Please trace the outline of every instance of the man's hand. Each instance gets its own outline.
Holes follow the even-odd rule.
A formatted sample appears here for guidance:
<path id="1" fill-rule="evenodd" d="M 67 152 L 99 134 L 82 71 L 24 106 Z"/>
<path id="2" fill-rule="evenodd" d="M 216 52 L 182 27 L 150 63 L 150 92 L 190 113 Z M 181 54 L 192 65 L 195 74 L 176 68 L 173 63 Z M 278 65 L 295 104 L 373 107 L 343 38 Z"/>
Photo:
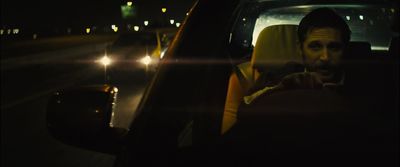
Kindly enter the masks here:
<path id="1" fill-rule="evenodd" d="M 300 73 L 296 73 L 290 74 L 284 77 L 278 86 L 280 90 L 284 89 L 288 90 L 289 89 L 322 89 L 323 85 L 323 83 L 321 79 L 317 73 L 311 72 L 302 72 Z"/>
<path id="2" fill-rule="evenodd" d="M 264 94 L 268 93 L 268 94 L 281 91 L 295 89 L 322 89 L 323 87 L 323 83 L 321 79 L 317 73 L 311 72 L 301 72 L 299 73 L 293 73 L 288 75 L 284 77 L 280 83 L 275 86 L 269 87 L 268 86 L 263 89 L 257 91 L 250 95 L 243 98 L 245 103 L 248 104 L 252 103 L 255 99 Z"/>

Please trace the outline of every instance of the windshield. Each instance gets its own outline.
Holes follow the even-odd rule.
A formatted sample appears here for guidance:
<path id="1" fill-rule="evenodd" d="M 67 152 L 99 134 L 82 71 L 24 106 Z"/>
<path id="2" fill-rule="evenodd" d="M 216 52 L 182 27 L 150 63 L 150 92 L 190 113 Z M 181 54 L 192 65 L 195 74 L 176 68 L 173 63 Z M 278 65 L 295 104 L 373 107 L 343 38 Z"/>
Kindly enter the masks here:
<path id="1" fill-rule="evenodd" d="M 373 50 L 387 50 L 392 36 L 390 27 L 390 23 L 392 23 L 393 16 L 395 12 L 395 8 L 363 5 L 323 5 L 325 6 L 317 5 L 306 5 L 302 6 L 298 6 L 279 8 L 267 10 L 261 13 L 256 21 L 255 27 L 253 33 L 253 38 L 252 45 L 254 46 L 260 31 L 269 26 L 281 24 L 294 24 L 298 25 L 301 19 L 306 14 L 314 9 L 322 7 L 328 7 L 333 9 L 345 19 L 350 28 L 352 33 L 351 37 L 351 41 L 363 41 L 370 42 Z"/>

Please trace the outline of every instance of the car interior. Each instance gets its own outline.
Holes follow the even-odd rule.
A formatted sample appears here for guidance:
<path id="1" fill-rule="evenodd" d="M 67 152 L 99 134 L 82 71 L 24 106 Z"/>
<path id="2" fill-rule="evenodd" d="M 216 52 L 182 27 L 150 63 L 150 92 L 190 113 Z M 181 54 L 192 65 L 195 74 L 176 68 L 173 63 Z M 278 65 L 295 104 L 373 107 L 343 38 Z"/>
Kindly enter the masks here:
<path id="1" fill-rule="evenodd" d="M 243 141 L 235 144 L 244 144 L 247 148 L 252 141 L 259 147 L 268 139 L 274 143 L 278 143 L 282 140 L 296 139 L 300 140 L 300 136 L 277 134 L 283 138 L 271 139 L 272 131 L 292 131 L 278 126 L 285 126 L 292 125 L 296 122 L 303 125 L 301 121 L 291 119 L 300 115 L 293 115 L 283 112 L 285 114 L 265 114 L 272 111 L 266 109 L 272 106 L 286 106 L 291 109 L 299 109 L 299 103 L 310 104 L 317 103 L 325 104 L 325 106 L 319 106 L 319 110 L 329 110 L 326 106 L 346 106 L 338 103 L 340 99 L 330 99 L 330 104 L 325 101 L 318 101 L 324 96 L 314 97 L 302 96 L 308 92 L 292 95 L 309 99 L 313 99 L 314 103 L 309 103 L 300 99 L 285 97 L 284 103 L 275 100 L 281 97 L 269 98 L 276 103 L 267 102 L 261 104 L 262 108 L 251 108 L 254 113 L 246 114 L 238 108 L 243 104 L 243 99 L 259 78 L 259 73 L 270 73 L 272 77 L 283 77 L 276 74 L 286 65 L 301 64 L 302 61 L 297 41 L 297 24 L 306 12 L 322 6 L 320 5 L 311 5 L 309 6 L 296 6 L 268 9 L 261 7 L 252 8 L 248 11 L 244 10 L 237 21 L 237 26 L 231 35 L 232 57 L 241 57 L 230 75 L 227 94 L 221 128 L 221 134 L 227 136 L 228 141 Z M 393 23 L 394 9 L 385 7 L 377 7 L 366 5 L 327 5 L 334 9 L 346 19 L 352 31 L 352 37 L 344 56 L 344 68 L 346 72 L 346 83 L 354 94 L 353 99 L 347 99 L 346 105 L 353 106 L 353 111 L 347 112 L 365 118 L 368 122 L 363 122 L 365 127 L 372 125 L 381 124 L 380 128 L 392 129 L 394 120 L 389 117 L 396 115 L 396 102 L 388 99 L 397 99 L 393 90 L 398 90 L 398 79 L 393 81 L 398 69 L 395 63 L 398 59 L 393 52 L 396 48 L 396 38 L 389 25 L 379 23 L 388 22 Z M 384 141 L 383 137 L 394 135 L 390 130 L 385 132 L 371 132 L 359 135 L 366 138 L 369 134 L 371 138 L 379 136 L 381 140 L 376 140 L 376 147 L 371 146 L 367 148 L 362 145 L 353 149 L 358 150 L 368 149 L 389 151 L 394 141 Z M 298 131 L 312 133 L 305 140 L 315 139 L 319 137 L 321 129 L 317 128 L 311 128 L 310 126 L 297 129 Z M 331 115 L 330 126 L 337 125 L 337 129 L 345 130 L 332 120 L 338 119 L 361 120 L 355 119 L 351 116 L 335 112 L 338 115 Z M 249 133 L 265 124 L 276 128 L 269 128 L 268 135 L 259 132 Z M 345 125 L 351 132 L 360 131 L 360 127 L 349 124 Z M 335 138 L 341 146 L 345 145 L 349 148 L 350 142 Z M 361 105 L 366 103 L 377 108 L 359 109 Z M 293 149 L 297 147 L 305 147 L 307 142 L 299 143 L 295 146 L 291 145 Z M 293 67 L 290 72 L 299 72 L 303 68 Z M 290 144 L 286 142 L 281 142 L 279 149 Z M 235 128 L 239 118 L 248 125 L 242 123 Z M 314 126 L 327 127 L 320 123 L 314 123 Z M 308 149 L 321 147 L 307 145 Z M 358 110 L 362 110 L 366 113 L 359 114 Z M 325 120 L 324 118 L 313 115 L 311 116 Z M 379 36 L 372 31 L 380 31 Z M 256 138 L 260 138 L 265 140 L 253 140 Z M 313 141 L 313 143 L 323 142 L 321 141 Z M 374 116 L 377 120 L 371 121 Z M 244 135 L 246 139 L 239 137 Z M 254 31 L 250 30 L 253 25 Z M 252 13 L 256 11 L 259 15 Z M 243 106 L 239 108 L 250 108 Z M 337 117 L 340 114 L 343 118 Z M 308 119 L 303 120 L 313 121 Z"/>

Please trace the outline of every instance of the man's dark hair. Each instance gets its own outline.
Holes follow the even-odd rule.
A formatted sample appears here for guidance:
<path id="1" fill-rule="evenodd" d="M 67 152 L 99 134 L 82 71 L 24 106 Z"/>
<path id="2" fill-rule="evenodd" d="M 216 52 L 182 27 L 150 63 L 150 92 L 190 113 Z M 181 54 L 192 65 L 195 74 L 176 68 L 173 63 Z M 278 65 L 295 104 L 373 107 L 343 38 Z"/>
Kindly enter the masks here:
<path id="1" fill-rule="evenodd" d="M 319 8 L 312 11 L 305 16 L 301 21 L 298 28 L 298 35 L 301 45 L 305 40 L 306 36 L 308 32 L 314 28 L 326 28 L 328 27 L 336 29 L 340 31 L 342 39 L 342 40 L 346 46 L 349 41 L 351 32 L 348 25 L 347 24 L 340 15 L 339 15 L 331 9 L 329 8 Z"/>

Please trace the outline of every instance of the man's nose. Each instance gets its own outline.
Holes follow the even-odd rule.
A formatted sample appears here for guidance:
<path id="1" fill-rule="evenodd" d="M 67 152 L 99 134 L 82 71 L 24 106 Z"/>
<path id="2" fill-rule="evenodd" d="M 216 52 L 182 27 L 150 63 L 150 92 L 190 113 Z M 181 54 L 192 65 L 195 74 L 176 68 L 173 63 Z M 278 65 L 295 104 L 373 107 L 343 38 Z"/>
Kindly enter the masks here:
<path id="1" fill-rule="evenodd" d="M 322 61 L 328 61 L 329 57 L 329 52 L 327 48 L 325 47 L 323 50 L 319 59 Z"/>

